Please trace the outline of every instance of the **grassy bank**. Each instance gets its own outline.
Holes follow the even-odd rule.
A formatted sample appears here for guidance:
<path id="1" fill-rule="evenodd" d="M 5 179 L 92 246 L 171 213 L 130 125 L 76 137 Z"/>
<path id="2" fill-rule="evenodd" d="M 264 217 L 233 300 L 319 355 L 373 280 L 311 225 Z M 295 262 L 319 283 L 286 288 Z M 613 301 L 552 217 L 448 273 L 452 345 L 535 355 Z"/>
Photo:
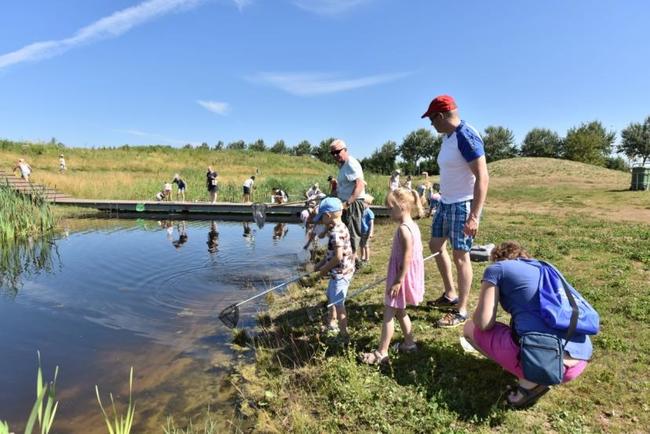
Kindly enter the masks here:
<path id="1" fill-rule="evenodd" d="M 324 300 L 325 280 L 310 288 L 293 287 L 286 295 L 272 299 L 270 317 L 260 319 L 256 337 L 241 346 L 255 361 L 241 364 L 232 377 L 240 392 L 240 412 L 262 432 L 603 432 L 646 432 L 649 425 L 650 321 L 650 224 L 631 218 L 622 223 L 618 215 L 641 215 L 650 203 L 650 196 L 624 191 L 627 181 L 606 170 L 581 167 L 590 172 L 576 179 L 574 167 L 558 168 L 555 161 L 542 168 L 540 159 L 533 168 L 522 166 L 527 160 L 494 163 L 490 199 L 480 230 L 479 243 L 518 239 L 533 255 L 554 262 L 601 313 L 602 331 L 594 340 L 594 361 L 577 381 L 554 389 L 530 410 L 516 412 L 505 409 L 499 403 L 506 385 L 514 383 L 514 378 L 489 361 L 463 352 L 459 344 L 460 329 L 439 329 L 432 326 L 443 313 L 423 307 L 410 310 L 420 350 L 414 354 L 391 354 L 391 365 L 380 369 L 357 364 L 356 353 L 373 349 L 377 344 L 382 314 L 383 286 L 370 290 L 349 301 L 351 337 L 349 346 L 319 334 L 320 321 L 312 308 Z M 372 265 L 355 276 L 351 290 L 384 274 L 394 227 L 390 224 L 377 227 Z M 441 281 L 433 263 L 426 265 L 426 299 L 433 299 L 442 292 Z M 608 189 L 618 197 L 612 213 L 597 217 L 590 207 L 593 201 L 607 200 Z M 475 264 L 471 306 L 475 305 L 479 282 L 485 264 Z M 510 189 L 534 187 L 531 194 L 511 200 Z M 419 221 L 423 237 L 427 237 L 429 221 Z M 557 202 L 569 196 L 576 199 L 568 205 Z M 543 177 L 538 172 L 554 174 Z M 397 328 L 395 340 L 401 339 Z"/>

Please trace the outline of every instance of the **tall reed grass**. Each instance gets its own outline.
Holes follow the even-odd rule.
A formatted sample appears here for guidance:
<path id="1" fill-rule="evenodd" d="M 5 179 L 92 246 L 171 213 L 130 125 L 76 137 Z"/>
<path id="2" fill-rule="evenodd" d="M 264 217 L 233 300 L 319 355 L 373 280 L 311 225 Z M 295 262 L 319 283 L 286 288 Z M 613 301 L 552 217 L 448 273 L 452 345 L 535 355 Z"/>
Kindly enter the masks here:
<path id="1" fill-rule="evenodd" d="M 18 193 L 5 184 L 0 186 L 0 245 L 4 246 L 14 242 L 18 239 L 30 236 L 37 236 L 48 232 L 54 228 L 55 224 L 55 219 L 49 204 L 38 192 L 30 196 Z"/>

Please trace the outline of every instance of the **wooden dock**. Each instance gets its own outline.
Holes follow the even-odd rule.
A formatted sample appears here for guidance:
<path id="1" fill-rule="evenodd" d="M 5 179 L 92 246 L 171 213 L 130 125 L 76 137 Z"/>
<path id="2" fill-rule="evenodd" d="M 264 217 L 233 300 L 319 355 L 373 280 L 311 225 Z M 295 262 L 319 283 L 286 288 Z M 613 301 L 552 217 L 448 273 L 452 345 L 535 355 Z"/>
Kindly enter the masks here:
<path id="1" fill-rule="evenodd" d="M 9 173 L 0 171 L 0 183 L 28 195 L 38 194 L 50 202 L 57 205 L 90 208 L 109 213 L 111 215 L 122 215 L 126 217 L 159 218 L 167 216 L 172 216 L 177 219 L 211 219 L 220 218 L 246 220 L 252 220 L 252 204 L 240 203 L 218 202 L 213 204 L 208 202 L 153 201 L 81 199 L 75 198 L 48 187 L 25 181 Z M 277 204 L 266 204 L 265 213 L 269 221 L 300 222 L 300 212 L 305 208 L 304 203 Z M 385 217 L 389 216 L 387 207 L 373 205 L 371 208 L 377 217 Z"/>

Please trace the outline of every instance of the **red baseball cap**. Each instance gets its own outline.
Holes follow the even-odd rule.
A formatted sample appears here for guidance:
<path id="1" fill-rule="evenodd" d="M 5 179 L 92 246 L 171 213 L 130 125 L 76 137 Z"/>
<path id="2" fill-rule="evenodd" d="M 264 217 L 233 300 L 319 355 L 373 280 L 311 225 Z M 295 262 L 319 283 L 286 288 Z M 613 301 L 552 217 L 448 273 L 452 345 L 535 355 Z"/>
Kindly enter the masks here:
<path id="1" fill-rule="evenodd" d="M 440 95 L 433 99 L 430 104 L 427 110 L 420 118 L 424 118 L 429 116 L 434 113 L 445 112 L 457 109 L 457 106 L 452 96 L 446 95 Z"/>

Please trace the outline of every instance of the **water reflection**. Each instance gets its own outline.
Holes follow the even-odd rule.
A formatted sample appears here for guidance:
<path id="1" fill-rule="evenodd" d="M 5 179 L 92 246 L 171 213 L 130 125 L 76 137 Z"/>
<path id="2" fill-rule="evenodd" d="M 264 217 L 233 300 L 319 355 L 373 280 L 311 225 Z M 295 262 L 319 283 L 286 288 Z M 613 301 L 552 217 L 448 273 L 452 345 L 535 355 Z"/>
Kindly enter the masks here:
<path id="1" fill-rule="evenodd" d="M 4 295 L 15 296 L 22 285 L 23 279 L 27 279 L 42 272 L 53 273 L 59 268 L 61 263 L 60 258 L 54 238 L 50 236 L 51 237 L 31 238 L 16 241 L 7 245 L 0 246 L 0 290 Z"/>
<path id="2" fill-rule="evenodd" d="M 21 282 L 21 290 L 9 298 L 0 298 L 0 340 L 3 350 L 0 364 L 0 420 L 8 419 L 15 431 L 19 433 L 33 402 L 34 356 L 36 349 L 42 350 L 45 371 L 59 364 L 62 379 L 57 384 L 57 394 L 63 403 L 57 416 L 57 432 L 87 434 L 101 430 L 92 385 L 99 384 L 106 390 L 121 390 L 128 375 L 128 368 L 133 364 L 136 374 L 136 391 L 141 425 L 134 432 L 159 432 L 166 413 L 181 417 L 201 412 L 220 395 L 218 372 L 229 354 L 227 345 L 232 334 L 215 318 L 222 309 L 294 275 L 306 255 L 302 249 L 302 231 L 283 229 L 283 242 L 273 243 L 273 226 L 258 231 L 238 222 L 110 221 L 86 224 L 72 223 L 69 237 L 50 241 L 42 240 L 2 250 L 2 292 Z M 242 308 L 241 326 L 248 327 L 254 323 L 254 314 L 264 306 L 250 302 Z"/>

